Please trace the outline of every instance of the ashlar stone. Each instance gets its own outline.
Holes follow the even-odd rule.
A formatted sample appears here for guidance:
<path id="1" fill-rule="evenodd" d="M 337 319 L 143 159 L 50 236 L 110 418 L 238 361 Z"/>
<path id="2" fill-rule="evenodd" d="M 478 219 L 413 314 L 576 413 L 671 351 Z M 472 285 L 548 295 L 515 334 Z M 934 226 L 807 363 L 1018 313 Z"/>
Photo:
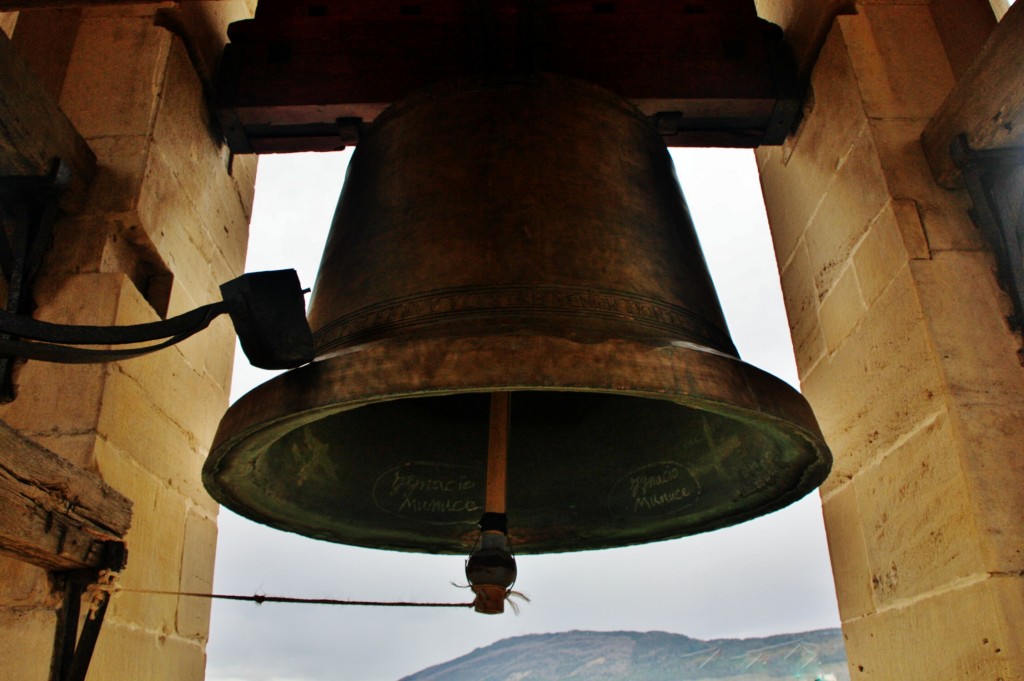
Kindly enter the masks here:
<path id="1" fill-rule="evenodd" d="M 802 241 L 781 274 L 783 298 L 787 313 L 798 371 L 801 377 L 808 373 L 825 354 L 825 343 L 818 314 L 818 297 L 811 272 L 810 258 Z"/>
<path id="2" fill-rule="evenodd" d="M 169 32 L 154 25 L 151 16 L 91 16 L 86 12 L 80 25 L 60 100 L 61 107 L 87 141 L 97 137 L 149 135 L 162 83 L 171 37 Z"/>
<path id="3" fill-rule="evenodd" d="M 108 616 L 104 623 L 104 634 L 100 638 L 90 668 L 90 677 L 94 676 L 98 679 L 150 679 L 164 681 L 193 681 L 204 678 L 205 666 L 205 652 L 201 642 L 179 637 L 168 631 L 154 632 L 137 628 L 128 623 Z M 170 597 L 153 595 L 150 600 Z"/>
<path id="4" fill-rule="evenodd" d="M 870 118 L 930 117 L 938 108 L 954 85 L 954 79 L 927 3 L 912 4 L 900 3 L 870 3 L 858 2 L 856 14 L 839 16 L 837 23 L 844 36 L 866 112 Z"/>
<path id="5" fill-rule="evenodd" d="M 23 681 L 27 679 L 48 679 L 51 657 L 40 651 L 39 642 L 44 641 L 52 642 L 56 619 L 54 611 L 48 608 L 12 609 L 0 608 L 0 659 L 3 663 L 0 667 L 0 681 Z"/>
<path id="6" fill-rule="evenodd" d="M 972 515 L 972 504 L 959 458 L 960 444 L 946 412 L 939 412 L 934 419 L 921 427 L 877 463 L 868 467 L 854 478 L 867 547 L 875 603 L 880 608 L 936 590 L 976 574 L 983 569 L 982 556 Z"/>
<path id="7" fill-rule="evenodd" d="M 853 268 L 856 272 L 860 291 L 867 306 L 871 305 L 891 283 L 900 269 L 906 264 L 909 258 L 897 221 L 895 202 L 891 202 L 879 215 L 869 228 L 853 254 Z"/>
<path id="8" fill-rule="evenodd" d="M 806 230 L 805 238 L 814 274 L 815 285 L 821 300 L 828 293 L 844 269 L 856 246 L 890 200 L 873 142 L 865 126 L 836 175 L 828 192 Z"/>
<path id="9" fill-rule="evenodd" d="M 217 539 L 217 529 L 215 520 L 190 510 L 186 519 L 184 550 L 179 590 L 184 593 L 211 593 L 213 589 L 213 570 Z M 211 600 L 204 598 L 182 597 L 179 604 L 176 623 L 176 631 L 182 637 L 204 640 L 209 630 Z"/>
<path id="10" fill-rule="evenodd" d="M 938 679 L 954 679 L 961 681 L 1015 680 L 1024 677 L 1024 657 L 1019 629 L 1024 613 L 1024 578 L 1007 576 L 985 578 L 947 589 L 904 607 L 898 607 L 843 623 L 852 678 L 879 681 L 934 681 Z"/>
<path id="11" fill-rule="evenodd" d="M 857 498 L 856 487 L 852 484 L 844 484 L 834 489 L 823 501 L 822 507 L 824 519 L 828 529 L 827 538 L 841 620 L 846 621 L 866 615 L 874 610 L 874 603 L 866 543 L 862 526 L 860 509 Z"/>
<path id="12" fill-rule="evenodd" d="M 867 309 L 854 266 L 849 266 L 839 274 L 835 284 L 821 303 L 819 313 L 827 350 L 830 354 L 838 348 L 863 317 Z"/>
<path id="13" fill-rule="evenodd" d="M 802 377 L 802 390 L 812 405 L 835 456 L 832 475 L 822 488 L 825 494 L 854 476 L 879 455 L 895 446 L 902 437 L 933 417 L 944 405 L 945 389 L 909 268 L 905 266 L 867 313 L 862 321 L 839 348 Z"/>

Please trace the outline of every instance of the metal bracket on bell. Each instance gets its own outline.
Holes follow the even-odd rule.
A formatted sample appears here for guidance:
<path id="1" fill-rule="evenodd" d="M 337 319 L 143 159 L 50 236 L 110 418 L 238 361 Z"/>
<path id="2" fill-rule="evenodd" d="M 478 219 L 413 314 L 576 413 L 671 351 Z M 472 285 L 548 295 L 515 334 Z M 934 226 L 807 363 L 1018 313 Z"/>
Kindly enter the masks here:
<path id="1" fill-rule="evenodd" d="M 294 269 L 246 274 L 221 286 L 223 301 L 204 306 L 170 319 L 144 324 L 109 327 L 53 324 L 0 310 L 0 356 L 14 357 L 59 363 L 98 363 L 123 360 L 147 354 L 177 344 L 204 329 L 219 315 L 226 313 L 231 317 L 246 356 L 254 366 L 267 369 L 290 369 L 309 362 L 313 357 L 313 339 L 304 312 L 304 294 Z M 76 345 L 136 345 L 128 348 L 116 349 L 81 348 Z M 162 340 L 157 343 L 140 347 L 136 344 Z"/>
<path id="2" fill-rule="evenodd" d="M 481 537 L 479 546 L 468 558 L 465 568 L 467 579 L 475 595 L 474 606 L 476 612 L 487 614 L 500 614 L 504 612 L 504 603 L 517 576 L 516 560 L 507 547 L 507 516 L 502 513 L 485 513 L 480 521 Z"/>
<path id="3" fill-rule="evenodd" d="M 304 292 L 294 269 L 247 274 L 221 285 L 220 289 L 225 302 L 230 304 L 229 313 L 244 353 L 254 367 L 266 369 L 291 369 L 312 361 L 314 354 L 312 333 L 306 318 Z"/>

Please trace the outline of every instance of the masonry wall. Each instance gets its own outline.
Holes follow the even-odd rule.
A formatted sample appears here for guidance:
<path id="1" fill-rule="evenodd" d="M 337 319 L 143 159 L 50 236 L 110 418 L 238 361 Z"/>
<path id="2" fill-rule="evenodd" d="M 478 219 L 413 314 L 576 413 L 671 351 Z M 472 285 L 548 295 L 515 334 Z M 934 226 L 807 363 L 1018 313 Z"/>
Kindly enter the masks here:
<path id="1" fill-rule="evenodd" d="M 758 150 L 758 159 L 803 386 L 836 453 L 836 468 L 821 492 L 844 628 L 854 679 L 1024 679 L 1024 456 L 1024 373 L 1019 360 L 1021 338 L 1007 327 L 1008 302 L 995 281 L 992 257 L 968 217 L 966 195 L 941 189 L 933 182 L 918 142 L 921 131 L 983 40 L 1003 0 L 828 0 L 758 0 L 763 16 L 784 26 L 813 87 L 804 122 L 785 147 Z M 126 324 L 172 315 L 218 298 L 217 285 L 242 271 L 255 162 L 230 157 L 209 124 L 202 88 L 215 67 L 225 25 L 252 12 L 250 0 L 2 14 L 0 21 L 100 159 L 87 209 L 61 222 L 35 293 L 41 319 L 73 323 Z M 228 322 L 221 321 L 192 341 L 148 358 L 108 365 L 72 367 L 28 363 L 18 371 L 19 398 L 0 410 L 0 418 L 72 461 L 94 471 L 136 503 L 124 587 L 206 591 L 212 579 L 216 508 L 200 486 L 199 469 L 227 399 L 233 344 Z M 112 604 L 90 678 L 201 680 L 210 606 L 189 599 L 121 594 Z M 47 679 L 57 606 L 45 572 L 0 557 L 0 679 Z"/>
<path id="2" fill-rule="evenodd" d="M 1024 369 L 1021 365 L 1021 336 L 1008 328 L 1009 301 L 996 283 L 993 258 L 967 214 L 967 194 L 940 189 L 932 179 L 918 137 L 995 20 L 988 2 L 861 2 L 835 19 L 813 68 L 806 118 L 784 148 L 761 148 L 757 154 L 802 384 L 836 456 L 835 467 L 821 494 L 852 678 L 908 681 L 1024 679 L 1024 456 Z"/>
<path id="3" fill-rule="evenodd" d="M 242 273 L 256 160 L 232 158 L 220 142 L 204 102 L 203 83 L 215 66 L 226 24 L 250 15 L 255 2 L 223 0 L 171 8 L 149 5 L 57 11 L 38 10 L 3 16 L 2 26 L 95 152 L 99 167 L 84 211 L 61 220 L 35 289 L 38 318 L 57 322 L 106 325 L 139 323 L 177 314 L 220 299 L 218 284 Z M 0 408 L 0 419 L 80 466 L 99 472 L 106 482 L 134 501 L 134 515 L 127 541 L 129 559 L 120 584 L 130 588 L 208 592 L 212 588 L 217 507 L 201 487 L 200 469 L 228 396 L 234 341 L 230 322 L 220 318 L 208 330 L 175 347 L 144 358 L 104 365 L 62 366 L 30 362 L 19 368 L 17 400 Z M 90 679 L 203 679 L 210 604 L 205 600 L 124 593 L 112 600 L 90 671 Z M 45 572 L 11 559 L 0 557 L 0 679 L 32 681 L 48 679 L 57 601 Z"/>

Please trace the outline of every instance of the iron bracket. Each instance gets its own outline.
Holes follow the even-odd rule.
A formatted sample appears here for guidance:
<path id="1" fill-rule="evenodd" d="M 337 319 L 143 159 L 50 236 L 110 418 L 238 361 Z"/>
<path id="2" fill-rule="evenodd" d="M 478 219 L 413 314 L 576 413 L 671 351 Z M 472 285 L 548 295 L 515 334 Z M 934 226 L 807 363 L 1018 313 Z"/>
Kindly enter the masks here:
<path id="1" fill-rule="evenodd" d="M 973 150 L 964 135 L 959 135 L 952 145 L 950 153 L 955 164 L 961 171 L 973 205 L 970 216 L 994 250 L 997 260 L 1001 282 L 1013 300 L 1016 312 L 1008 319 L 1012 328 L 1019 331 L 1024 327 L 1024 146 L 986 150 Z"/>
<path id="2" fill-rule="evenodd" d="M 3 310 L 13 315 L 29 315 L 34 307 L 31 292 L 33 282 L 52 239 L 53 226 L 58 214 L 58 200 L 71 184 L 71 169 L 59 159 L 54 162 L 51 173 L 44 176 L 0 176 L 0 264 L 7 286 Z M 12 374 L 14 357 L 0 357 L 0 403 L 11 402 L 15 396 Z M 0 333 L 0 340 L 8 340 L 11 336 Z"/>
<path id="3" fill-rule="evenodd" d="M 58 611 L 50 673 L 50 681 L 85 681 L 88 670 L 98 639 L 110 598 L 109 594 L 100 595 L 79 629 L 82 598 L 89 586 L 99 584 L 102 571 L 120 572 L 127 563 L 127 550 L 122 542 L 111 541 L 106 544 L 104 560 L 99 568 L 90 570 L 61 572 L 54 575 L 55 581 L 63 590 L 63 603 Z"/>
<path id="4" fill-rule="evenodd" d="M 245 274 L 222 285 L 223 301 L 205 305 L 175 317 L 155 322 L 122 326 L 91 326 L 48 323 L 27 316 L 0 311 L 0 357 L 16 357 L 58 363 L 100 363 L 130 359 L 174 345 L 205 329 L 217 316 L 227 313 L 231 318 L 245 354 L 253 366 L 266 369 L 290 369 L 312 361 L 314 352 L 312 335 L 305 317 L 303 291 L 294 269 Z M 132 346 L 113 349 L 82 348 L 78 345 L 97 345 Z M 165 339 L 150 346 L 138 344 Z"/>

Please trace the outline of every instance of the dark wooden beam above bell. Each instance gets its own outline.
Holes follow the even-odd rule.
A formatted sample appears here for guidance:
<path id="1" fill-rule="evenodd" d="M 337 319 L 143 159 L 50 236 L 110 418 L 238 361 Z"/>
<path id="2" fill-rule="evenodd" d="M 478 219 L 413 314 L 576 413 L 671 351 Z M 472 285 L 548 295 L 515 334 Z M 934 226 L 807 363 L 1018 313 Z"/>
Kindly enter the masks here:
<path id="1" fill-rule="evenodd" d="M 798 113 L 801 99 L 794 68 L 778 27 L 758 18 L 752 0 L 620 0 L 612 2 L 493 0 L 303 0 L 261 0 L 255 19 L 232 24 L 218 87 L 217 108 L 230 146 L 237 154 L 332 150 L 358 142 L 359 131 L 391 103 L 426 84 L 462 75 L 545 71 L 581 78 L 621 94 L 652 119 L 670 146 L 752 147 L 783 142 Z"/>

